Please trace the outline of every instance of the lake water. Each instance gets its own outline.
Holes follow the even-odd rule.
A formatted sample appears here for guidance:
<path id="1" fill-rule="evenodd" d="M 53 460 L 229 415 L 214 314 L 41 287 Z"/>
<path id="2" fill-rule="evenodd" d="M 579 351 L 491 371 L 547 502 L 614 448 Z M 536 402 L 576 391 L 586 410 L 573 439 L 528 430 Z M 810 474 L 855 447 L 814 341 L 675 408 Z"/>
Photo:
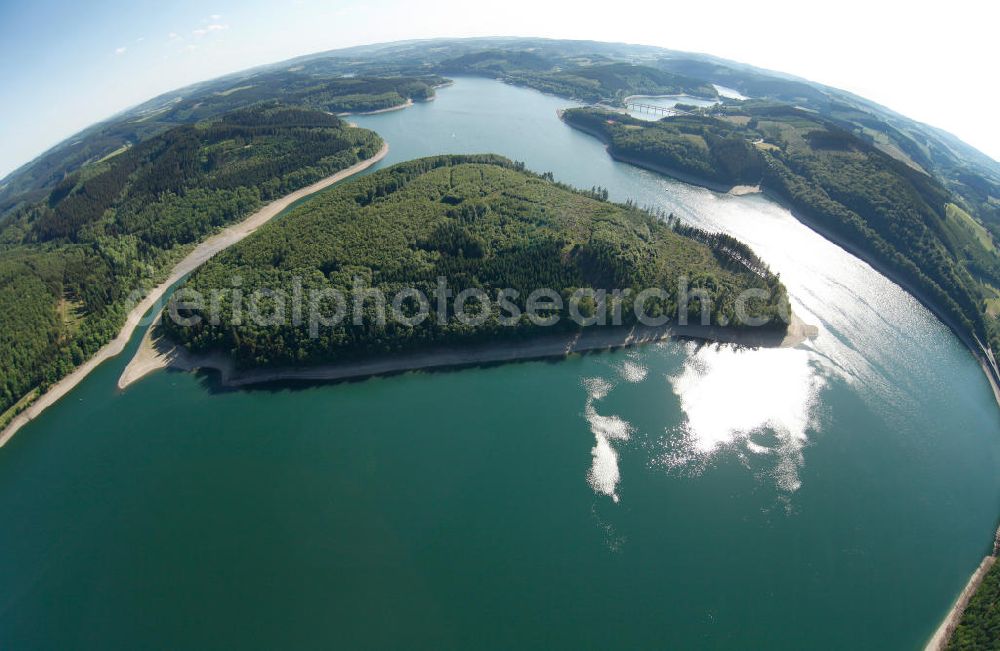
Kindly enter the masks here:
<path id="1" fill-rule="evenodd" d="M 746 100 L 750 98 L 741 94 L 738 90 L 717 84 L 712 84 L 719 95 L 724 98 L 739 100 Z"/>
<path id="2" fill-rule="evenodd" d="M 919 304 L 875 271 L 801 225 L 784 209 L 758 196 L 724 196 L 612 161 L 597 140 L 564 126 L 555 115 L 568 101 L 486 80 L 462 79 L 429 104 L 354 120 L 381 133 L 392 146 L 384 165 L 432 153 L 498 152 L 580 187 L 606 186 L 614 199 L 661 207 L 703 227 L 726 230 L 750 243 L 787 284 L 797 313 L 820 328 L 819 338 L 797 349 L 749 351 L 679 342 L 546 362 L 379 378 L 345 384 L 222 391 L 209 376 L 160 371 L 122 393 L 114 385 L 138 339 L 0 449 L 0 645 L 9 649 L 212 648 L 810 648 L 911 649 L 925 642 L 989 546 L 1000 507 L 998 411 L 984 375 L 958 341 Z"/>

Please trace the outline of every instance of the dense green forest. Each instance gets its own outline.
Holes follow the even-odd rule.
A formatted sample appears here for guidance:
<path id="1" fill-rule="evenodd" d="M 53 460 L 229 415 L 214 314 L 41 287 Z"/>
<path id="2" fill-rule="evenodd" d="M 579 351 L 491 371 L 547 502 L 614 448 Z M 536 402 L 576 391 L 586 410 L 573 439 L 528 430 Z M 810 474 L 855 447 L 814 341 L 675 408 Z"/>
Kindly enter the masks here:
<path id="1" fill-rule="evenodd" d="M 415 40 L 319 53 L 171 91 L 76 134 L 0 181 L 0 308 L 6 316 L 0 335 L 0 411 L 79 364 L 119 329 L 132 288 L 147 287 L 207 232 L 249 212 L 263 201 L 366 155 L 378 143 L 375 135 L 349 128 L 325 113 L 265 109 L 263 115 L 226 113 L 270 99 L 332 113 L 372 110 L 428 98 L 449 73 L 486 76 L 573 98 L 614 104 L 629 94 L 687 93 L 714 98 L 717 83 L 764 102 L 733 103 L 716 113 L 645 123 L 616 114 L 570 110 L 568 119 L 607 140 L 613 154 L 647 165 L 681 171 L 720 184 L 760 183 L 809 220 L 873 258 L 917 289 L 953 322 L 999 349 L 1000 277 L 995 241 L 1000 235 L 1000 164 L 953 136 L 847 92 L 706 55 L 624 44 L 515 38 Z M 488 288 L 501 279 L 516 287 L 547 279 L 568 288 L 585 281 L 646 278 L 650 268 L 640 253 L 654 244 L 702 273 L 699 282 L 731 289 L 757 281 L 734 264 L 733 247 L 677 225 L 664 231 L 640 211 L 599 201 L 601 193 L 579 194 L 493 159 L 443 159 L 360 180 L 353 195 L 343 188 L 300 210 L 291 226 L 271 227 L 195 275 L 191 286 L 206 286 L 238 268 L 252 287 L 300 272 L 316 286 L 344 286 L 355 274 L 390 286 L 405 274 L 428 279 L 440 269 Z M 490 337 L 489 327 L 474 331 L 329 332 L 327 340 L 305 342 L 308 359 L 323 360 L 342 354 L 351 340 L 379 351 L 452 337 Z M 197 346 L 231 349 L 243 363 L 281 363 L 299 343 L 293 331 L 236 342 L 232 334 L 177 330 L 174 334 Z M 955 635 L 956 648 L 996 648 L 998 571 L 995 565 Z M 464 181 L 452 189 L 452 171 L 476 169 L 500 190 L 475 195 Z M 413 229 L 390 219 L 389 208 L 403 196 L 420 208 Z M 594 224 L 590 238 L 562 222 L 566 205 Z M 386 229 L 393 256 L 379 254 L 375 226 Z M 322 232 L 331 229 L 364 248 L 350 251 Z M 294 239 L 305 232 L 317 242 Z"/>
<path id="2" fill-rule="evenodd" d="M 897 160 L 932 175 L 952 192 L 958 205 L 995 236 L 1000 238 L 1000 164 L 948 133 L 910 119 L 856 95 L 808 81 L 703 54 L 686 53 L 649 46 L 584 41 L 493 37 L 469 39 L 437 39 L 376 44 L 318 53 L 230 75 L 164 94 L 76 135 L 0 181 L 0 218 L 12 206 L 40 198 L 62 179 L 64 173 L 176 125 L 215 117 L 224 112 L 268 98 L 309 105 L 332 111 L 379 108 L 406 96 L 419 100 L 443 80 L 434 74 L 468 74 L 492 77 L 569 97 L 614 103 L 629 94 L 685 92 L 715 98 L 714 83 L 729 87 L 751 97 L 805 107 Z M 345 101 L 352 95 L 365 97 L 363 104 Z M 332 97 L 341 102 L 321 103 Z"/>
<path id="3" fill-rule="evenodd" d="M 604 139 L 612 156 L 658 169 L 676 170 L 724 184 L 760 184 L 789 203 L 794 210 L 843 242 L 855 247 L 916 289 L 961 330 L 1000 350 L 1000 326 L 994 310 L 1000 284 L 1000 257 L 989 234 L 954 202 L 953 194 L 932 177 L 909 166 L 815 114 L 784 105 L 752 102 L 737 106 L 714 108 L 699 116 L 675 116 L 652 122 L 598 109 L 570 109 L 563 113 L 566 122 Z"/>
<path id="4" fill-rule="evenodd" d="M 434 297 L 439 276 L 456 292 L 476 287 L 493 299 L 499 289 L 514 289 L 512 303 L 524 312 L 526 299 L 535 289 L 550 288 L 567 297 L 578 288 L 634 290 L 621 304 L 622 324 L 635 322 L 633 298 L 642 288 L 662 287 L 668 296 L 643 306 L 651 315 L 676 315 L 678 279 L 688 276 L 691 288 L 703 288 L 712 294 L 712 322 L 737 324 L 733 301 L 740 291 L 754 286 L 771 297 L 754 308 L 774 329 L 785 329 L 787 298 L 778 278 L 745 246 L 729 237 L 704 233 L 627 205 L 608 203 L 599 189 L 582 193 L 497 156 L 438 156 L 402 163 L 337 188 L 305 204 L 214 258 L 193 275 L 186 286 L 207 297 L 231 287 L 238 276 L 243 297 L 264 289 L 289 297 L 336 290 L 349 298 L 355 282 L 381 290 L 388 298 L 410 286 Z M 203 318 L 196 324 L 180 324 L 167 317 L 163 324 L 170 336 L 197 351 L 225 350 L 240 366 L 310 364 L 458 342 L 492 341 L 536 333 L 541 328 L 523 315 L 510 324 L 494 299 L 476 327 L 451 318 L 438 319 L 437 303 L 432 301 L 430 318 L 416 325 L 377 321 L 377 306 L 367 301 L 358 312 L 349 300 L 342 321 L 311 333 L 306 323 L 293 324 L 289 316 L 264 326 L 248 322 L 230 294 L 224 294 L 215 325 L 207 306 L 195 311 Z M 552 328 L 580 328 L 572 318 L 562 318 Z M 698 319 L 702 305 L 694 299 L 687 307 Z M 281 312 L 276 299 L 267 314 Z"/>
<path id="5" fill-rule="evenodd" d="M 791 118 L 775 115 L 754 124 L 771 128 L 773 134 L 748 124 L 752 116 L 735 114 L 698 133 L 670 134 L 668 129 L 654 134 L 619 135 L 621 150 L 720 183 L 752 182 L 758 163 L 764 164 L 761 180 L 816 221 L 857 245 L 906 278 L 970 332 L 991 334 L 1000 305 L 993 240 L 1000 235 L 1000 165 L 947 133 L 913 121 L 850 93 L 709 56 L 625 44 L 516 38 L 448 39 L 373 45 L 315 54 L 231 75 L 167 93 L 74 136 L 0 182 L 0 222 L 17 219 L 26 206 L 47 202 L 73 187 L 74 179 L 173 127 L 210 120 L 234 108 L 273 98 L 330 112 L 375 109 L 430 97 L 446 73 L 489 76 L 570 97 L 614 103 L 631 93 L 687 93 L 715 97 L 714 84 L 722 84 L 751 96 L 804 107 L 815 113 L 793 111 L 800 128 L 785 129 Z M 875 195 L 841 187 L 844 180 L 858 176 L 862 186 L 881 175 L 898 181 L 891 200 L 903 199 L 905 208 L 893 209 Z M 832 142 L 812 144 L 803 134 L 811 131 L 850 134 L 849 151 L 837 151 Z M 70 222 L 53 217 L 33 228 L 32 236 L 56 235 L 74 228 Z M 47 269 L 34 251 L 19 258 L 16 264 Z M 63 321 L 75 323 L 73 303 L 63 304 Z M 942 186 L 951 193 L 943 208 L 939 196 Z M 907 205 L 912 193 L 927 195 Z M 892 160 L 904 164 L 912 173 L 893 165 Z M 4 235 L 9 242 L 26 235 Z M 925 181 L 921 170 L 936 181 Z M 177 237 L 162 231 L 165 240 Z"/>
<path id="6" fill-rule="evenodd" d="M 658 167 L 685 173 L 722 185 L 756 184 L 760 181 L 763 171 L 762 158 L 748 139 L 744 128 L 708 117 L 683 115 L 653 123 L 623 114 L 591 109 L 566 109 L 562 118 L 571 125 L 601 138 L 609 144 L 609 151 L 615 156 L 652 167 Z"/>
<path id="7" fill-rule="evenodd" d="M 179 125 L 194 124 L 217 118 L 226 113 L 262 102 L 279 101 L 285 104 L 334 113 L 371 111 L 402 105 L 408 100 L 423 101 L 434 97 L 434 87 L 448 81 L 436 75 L 379 78 L 375 77 L 316 76 L 297 70 L 283 69 L 258 73 L 224 83 L 192 88 L 189 93 L 177 92 L 156 105 L 139 109 L 128 116 L 92 126 L 71 144 L 59 147 L 29 165 L 0 188 L 0 222 L 5 210 L 23 203 L 39 200 L 66 176 L 85 164 L 92 163 Z"/>
<path id="8" fill-rule="evenodd" d="M 449 59 L 439 64 L 437 69 L 444 74 L 472 74 L 496 76 L 506 82 L 529 87 L 545 92 L 590 102 L 618 102 L 630 95 L 686 94 L 704 97 L 718 97 L 715 87 L 698 80 L 651 67 L 626 63 L 603 63 L 553 68 L 552 64 L 539 56 L 528 53 L 507 53 L 500 51 L 488 51 Z"/>
<path id="9" fill-rule="evenodd" d="M 908 165 L 932 174 L 950 190 L 996 237 L 1000 237 L 1000 165 L 950 134 L 930 126 L 916 122 L 865 99 L 852 94 L 805 81 L 716 60 L 711 61 L 689 57 L 664 58 L 659 66 L 669 71 L 737 89 L 747 96 L 781 102 L 814 110 L 833 124 Z"/>
<path id="10" fill-rule="evenodd" d="M 263 203 L 311 183 L 375 154 L 383 143 L 375 133 L 349 126 L 329 113 L 269 103 L 226 114 L 218 120 L 177 127 L 99 163 L 88 166 L 61 181 L 43 201 L 17 209 L 0 228 L 0 310 L 5 316 L 0 335 L 0 413 L 30 391 L 59 379 L 115 336 L 130 306 L 129 293 L 149 285 L 205 235 L 252 212 Z"/>
<path id="11" fill-rule="evenodd" d="M 948 651 L 985 651 L 1000 648 L 1000 563 L 994 563 L 984 578 L 979 588 L 969 602 L 947 646 Z"/>

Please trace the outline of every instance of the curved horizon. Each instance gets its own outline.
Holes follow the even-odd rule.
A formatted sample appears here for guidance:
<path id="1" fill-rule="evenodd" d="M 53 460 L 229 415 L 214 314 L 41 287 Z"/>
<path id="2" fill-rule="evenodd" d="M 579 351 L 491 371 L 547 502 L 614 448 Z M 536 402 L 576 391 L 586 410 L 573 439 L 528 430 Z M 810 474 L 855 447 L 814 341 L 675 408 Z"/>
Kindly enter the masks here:
<path id="1" fill-rule="evenodd" d="M 920 121 L 892 108 L 848 90 L 827 85 L 814 80 L 778 70 L 762 68 L 746 63 L 715 56 L 709 53 L 680 51 L 653 45 L 607 41 L 594 41 L 590 39 L 556 39 L 544 37 L 495 35 L 484 37 L 437 37 L 375 42 L 313 52 L 233 71 L 193 82 L 155 94 L 94 121 L 49 146 L 27 161 L 19 165 L 0 179 L 0 188 L 20 172 L 51 151 L 96 126 L 126 115 L 157 99 L 202 85 L 217 82 L 229 77 L 236 77 L 297 61 L 321 58 L 350 50 L 416 43 L 464 41 L 468 42 L 497 40 L 526 41 L 547 41 L 565 43 L 583 43 L 592 42 L 610 45 L 656 49 L 668 53 L 714 60 L 739 66 L 755 71 L 805 82 L 816 87 L 855 96 L 886 110 L 916 122 Z M 921 122 L 926 126 L 944 132 L 991 160 L 1000 173 L 1000 160 L 948 130 L 937 125 Z"/>
<path id="2" fill-rule="evenodd" d="M 7 103 L 0 133 L 7 147 L 0 155 L 0 184 L 53 147 L 89 127 L 162 94 L 257 67 L 351 47 L 397 43 L 406 40 L 489 38 L 476 11 L 440 0 L 411 9 L 392 0 L 369 4 L 328 7 L 313 0 L 296 0 L 293 8 L 217 3 L 212 10 L 188 2 L 140 14 L 113 1 L 83 8 L 65 7 L 56 0 L 44 0 L 39 6 L 0 8 L 0 53 L 10 62 L 8 92 L 20 101 Z M 703 53 L 766 71 L 776 71 L 864 98 L 921 123 L 947 131 L 997 164 L 1000 144 L 989 109 L 997 92 L 981 73 L 991 57 L 988 26 L 996 9 L 964 2 L 952 3 L 946 12 L 910 11 L 903 16 L 889 9 L 856 3 L 825 14 L 822 32 L 801 21 L 784 0 L 775 0 L 754 10 L 767 20 L 755 29 L 742 10 L 721 3 L 705 9 L 642 7 L 646 21 L 554 7 L 517 6 L 491 24 L 491 33 L 520 33 L 529 15 L 538 38 L 638 44 L 692 54 Z M 889 55 L 884 49 L 885 26 L 898 24 Z M 682 26 L 665 33 L 656 24 Z"/>

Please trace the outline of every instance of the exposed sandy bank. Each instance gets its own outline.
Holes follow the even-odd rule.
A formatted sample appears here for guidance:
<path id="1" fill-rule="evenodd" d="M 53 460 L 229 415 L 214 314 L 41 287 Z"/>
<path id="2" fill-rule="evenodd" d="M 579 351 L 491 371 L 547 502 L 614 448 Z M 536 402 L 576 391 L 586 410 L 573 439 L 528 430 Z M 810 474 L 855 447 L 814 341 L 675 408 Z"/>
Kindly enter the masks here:
<path id="1" fill-rule="evenodd" d="M 366 169 L 384 158 L 389 152 L 388 143 L 384 143 L 381 149 L 372 157 L 267 204 L 249 217 L 207 238 L 173 268 L 168 278 L 148 293 L 127 316 L 125 324 L 116 338 L 97 351 L 94 355 L 71 373 L 54 384 L 32 404 L 14 418 L 0 433 L 0 448 L 23 426 L 61 398 L 78 384 L 92 371 L 104 361 L 121 353 L 145 314 L 161 299 L 168 289 L 216 254 L 248 236 L 295 202 Z"/>
<path id="2" fill-rule="evenodd" d="M 924 651 L 943 651 L 961 620 L 964 611 L 972 597 L 979 587 L 986 574 L 997 560 L 996 556 L 987 556 L 982 561 L 957 599 L 947 615 L 926 645 Z"/>
<path id="3" fill-rule="evenodd" d="M 234 387 L 278 381 L 298 380 L 305 381 L 340 380 L 432 368 L 455 367 L 520 360 L 559 357 L 588 351 L 617 348 L 661 341 L 674 337 L 696 339 L 755 347 L 793 347 L 817 335 L 817 328 L 804 323 L 794 314 L 787 332 L 691 325 L 681 326 L 618 328 L 591 327 L 580 332 L 541 336 L 525 341 L 507 341 L 491 344 L 445 348 L 378 358 L 317 366 L 279 368 L 235 369 L 230 359 L 224 354 L 195 355 L 150 328 L 135 355 L 119 379 L 118 386 L 123 389 L 150 373 L 162 368 L 172 368 L 180 370 L 212 369 L 220 371 L 222 385 Z"/>
<path id="4" fill-rule="evenodd" d="M 369 111 L 351 112 L 344 112 L 336 114 L 339 117 L 343 117 L 353 115 L 372 115 L 401 110 L 413 106 L 414 103 L 412 99 L 407 99 L 404 103 L 397 105 L 381 109 Z"/>

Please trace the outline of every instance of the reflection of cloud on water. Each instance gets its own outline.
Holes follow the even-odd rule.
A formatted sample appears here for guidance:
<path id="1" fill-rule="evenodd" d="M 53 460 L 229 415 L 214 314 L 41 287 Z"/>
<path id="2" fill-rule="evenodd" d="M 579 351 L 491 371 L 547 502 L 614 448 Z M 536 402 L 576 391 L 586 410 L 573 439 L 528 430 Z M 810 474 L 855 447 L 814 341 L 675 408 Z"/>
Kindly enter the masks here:
<path id="1" fill-rule="evenodd" d="M 619 499 L 616 490 L 620 477 L 617 452 L 611 442 L 616 441 L 627 441 L 630 437 L 633 428 L 628 422 L 617 416 L 603 416 L 597 413 L 594 402 L 600 400 L 608 394 L 614 385 L 602 378 L 586 378 L 582 381 L 588 393 L 584 413 L 595 439 L 595 444 L 592 450 L 593 461 L 587 477 L 590 485 L 597 492 L 610 496 L 616 503 Z"/>
<path id="2" fill-rule="evenodd" d="M 810 351 L 803 349 L 770 349 L 748 350 L 725 346 L 700 346 L 688 343 L 688 356 L 679 374 L 669 378 L 686 418 L 678 432 L 668 438 L 660 462 L 668 468 L 700 472 L 713 455 L 722 449 L 738 446 L 754 464 L 765 458 L 771 467 L 766 471 L 781 491 L 792 493 L 800 487 L 799 472 L 803 462 L 802 450 L 807 441 L 807 430 L 816 425 L 817 395 L 824 383 L 810 362 Z"/>

